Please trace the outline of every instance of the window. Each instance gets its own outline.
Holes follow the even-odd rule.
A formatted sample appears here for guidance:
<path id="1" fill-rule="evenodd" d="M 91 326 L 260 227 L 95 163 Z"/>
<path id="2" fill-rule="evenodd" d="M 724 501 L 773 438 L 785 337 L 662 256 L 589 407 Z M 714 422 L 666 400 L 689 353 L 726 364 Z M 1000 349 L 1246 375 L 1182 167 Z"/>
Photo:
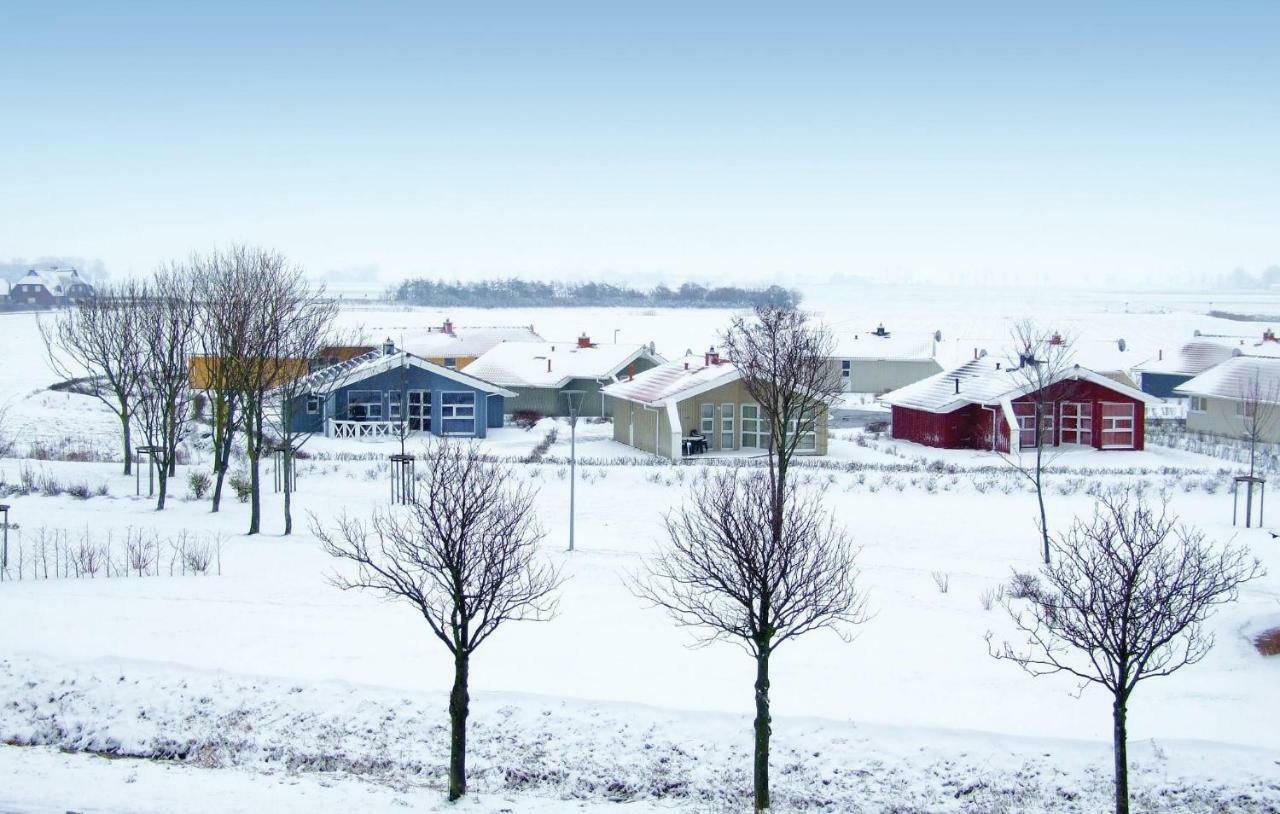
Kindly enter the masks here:
<path id="1" fill-rule="evenodd" d="M 764 432 L 764 422 L 760 419 L 758 404 L 742 404 L 741 409 L 741 448 L 765 448 L 767 444 L 767 438 Z"/>
<path id="2" fill-rule="evenodd" d="M 735 442 L 734 436 L 735 410 L 735 405 L 729 403 L 721 404 L 721 441 L 720 448 L 726 450 L 730 450 L 734 448 Z"/>
<path id="3" fill-rule="evenodd" d="M 1092 427 L 1092 402 L 1073 403 L 1069 402 L 1063 404 L 1061 408 L 1061 430 L 1060 443 L 1065 444 L 1075 444 L 1091 446 L 1093 438 Z"/>
<path id="4" fill-rule="evenodd" d="M 843 379 L 849 379 L 851 375 L 851 360 L 841 360 L 841 374 Z"/>
<path id="5" fill-rule="evenodd" d="M 411 390 L 408 394 L 408 427 L 410 431 L 431 431 L 431 391 Z"/>
<path id="6" fill-rule="evenodd" d="M 1247 420 L 1252 420 L 1256 415 L 1256 411 L 1257 405 L 1256 401 L 1250 400 L 1241 400 L 1236 402 L 1236 411 L 1237 417 Z"/>
<path id="7" fill-rule="evenodd" d="M 388 420 L 397 422 L 401 420 L 402 412 L 402 405 L 401 401 L 402 395 L 398 393 L 391 393 L 388 405 Z"/>
<path id="8" fill-rule="evenodd" d="M 382 391 L 366 390 L 350 390 L 347 395 L 348 415 L 351 420 L 362 421 L 382 420 Z"/>
<path id="9" fill-rule="evenodd" d="M 1036 448 L 1039 444 L 1052 445 L 1054 437 L 1054 404 L 1041 404 L 1042 416 L 1038 422 L 1036 417 L 1037 405 L 1033 402 L 1018 402 L 1013 404 L 1014 413 L 1018 420 L 1019 438 L 1019 449 L 1027 449 Z"/>
<path id="10" fill-rule="evenodd" d="M 1133 403 L 1111 403 L 1103 402 L 1101 406 L 1101 441 L 1103 449 L 1114 448 L 1120 448 L 1125 449 L 1134 447 L 1135 428 L 1134 407 Z"/>
<path id="11" fill-rule="evenodd" d="M 1190 400 L 1190 406 L 1189 408 L 1191 412 L 1207 412 L 1207 397 L 1192 396 Z"/>
<path id="12" fill-rule="evenodd" d="M 456 357 L 443 357 L 443 366 L 449 369 L 456 369 L 457 365 L 457 361 Z"/>
<path id="13" fill-rule="evenodd" d="M 714 437 L 715 431 L 715 404 L 705 403 L 700 405 L 700 424 L 699 428 L 702 435 L 710 443 Z"/>
<path id="14" fill-rule="evenodd" d="M 475 435 L 475 393 L 467 391 L 441 393 L 441 432 L 445 435 Z"/>
<path id="15" fill-rule="evenodd" d="M 791 421 L 789 431 L 793 436 L 798 434 L 799 438 L 795 447 L 796 451 L 800 452 L 816 450 L 816 421 L 804 418 Z"/>
<path id="16" fill-rule="evenodd" d="M 314 415 L 319 413 L 321 400 L 320 397 L 314 394 L 308 394 L 306 398 L 306 413 L 310 415 Z"/>

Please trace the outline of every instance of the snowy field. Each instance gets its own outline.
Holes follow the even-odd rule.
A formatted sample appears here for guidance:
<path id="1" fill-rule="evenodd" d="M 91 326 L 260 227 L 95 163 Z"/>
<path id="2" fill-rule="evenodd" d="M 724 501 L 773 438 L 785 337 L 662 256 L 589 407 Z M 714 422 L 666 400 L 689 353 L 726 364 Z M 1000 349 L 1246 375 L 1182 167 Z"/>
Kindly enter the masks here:
<path id="1" fill-rule="evenodd" d="M 217 515 L 185 496 L 185 467 L 169 510 L 157 514 L 112 461 L 37 461 L 0 458 L 0 481 L 29 475 L 106 489 L 107 496 L 14 496 L 10 551 L 29 552 L 43 530 L 121 538 L 132 528 L 221 538 L 221 575 L 10 581 L 0 587 L 0 741 L 0 811 L 442 810 L 450 660 L 412 610 L 328 585 L 333 565 L 305 528 L 285 539 L 268 466 L 263 536 L 243 537 L 248 508 L 231 499 Z M 1036 565 L 1035 500 L 1014 475 L 985 453 L 938 451 L 840 430 L 828 456 L 799 469 L 806 488 L 820 489 L 857 544 L 873 616 L 850 643 L 820 632 L 783 646 L 774 660 L 775 780 L 778 808 L 877 812 L 1098 811 L 1110 796 L 1109 699 L 1063 678 L 1033 678 L 988 656 L 984 635 L 1011 635 L 1003 610 L 984 608 L 979 596 Z M 578 551 L 567 553 L 567 426 L 542 463 L 516 465 L 537 489 L 545 552 L 568 576 L 556 620 L 507 626 L 478 652 L 472 666 L 474 795 L 458 809 L 477 812 L 741 811 L 749 784 L 752 663 L 729 644 L 691 650 L 691 636 L 636 599 L 625 585 L 660 541 L 662 512 L 695 497 L 707 465 L 671 466 L 611 441 L 609 424 L 579 424 Z M 1280 812 L 1280 658 L 1264 659 L 1251 645 L 1253 635 L 1280 625 L 1280 544 L 1265 531 L 1232 529 L 1221 459 L 1153 446 L 1143 453 L 1074 452 L 1057 458 L 1049 489 L 1050 525 L 1059 529 L 1091 509 L 1090 485 L 1141 484 L 1213 538 L 1249 547 L 1271 572 L 1211 620 L 1217 646 L 1203 663 L 1140 687 L 1129 708 L 1136 811 Z M 367 306 L 343 312 L 344 324 L 412 345 L 411 334 L 450 317 L 457 326 L 531 324 L 547 339 L 652 340 L 667 357 L 711 344 L 730 313 L 639 309 L 403 310 Z M 1123 337 L 1136 357 L 1177 346 L 1193 332 L 1257 335 L 1265 325 L 1208 318 L 1208 308 L 1280 314 L 1280 298 L 1064 293 L 1031 313 L 1043 323 L 1101 343 Z M 841 329 L 942 330 L 944 356 L 964 359 L 975 347 L 998 348 L 1009 321 L 1028 314 L 1027 296 L 844 288 L 810 292 L 808 301 Z M 0 402 L 20 456 L 34 439 L 48 447 L 113 453 L 113 417 L 88 397 L 55 392 L 32 315 L 0 315 L 6 347 L 21 349 L 0 361 Z M 327 523 L 343 511 L 362 516 L 387 501 L 386 444 L 313 439 L 301 468 L 295 516 Z M 551 426 L 502 429 L 484 442 L 489 451 L 517 459 L 529 453 Z M 196 449 L 191 467 L 208 467 Z"/>

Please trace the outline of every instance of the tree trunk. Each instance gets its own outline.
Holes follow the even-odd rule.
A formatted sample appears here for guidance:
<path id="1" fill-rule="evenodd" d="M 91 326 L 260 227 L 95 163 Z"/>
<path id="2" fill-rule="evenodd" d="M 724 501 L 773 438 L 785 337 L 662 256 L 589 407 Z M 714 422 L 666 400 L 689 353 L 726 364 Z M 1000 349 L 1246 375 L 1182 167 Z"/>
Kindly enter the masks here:
<path id="1" fill-rule="evenodd" d="M 253 535 L 259 533 L 260 529 L 261 504 L 260 485 L 259 458 L 261 450 L 261 434 L 262 430 L 260 416 L 252 416 L 246 412 L 245 419 L 245 424 L 247 436 L 246 449 L 248 457 L 249 468 L 251 516 L 248 534 Z"/>
<path id="2" fill-rule="evenodd" d="M 164 462 L 154 468 L 156 468 L 158 486 L 156 511 L 164 510 L 167 494 L 167 486 L 169 478 L 167 466 Z"/>
<path id="3" fill-rule="evenodd" d="M 284 535 L 289 536 L 292 530 L 291 501 L 292 484 L 290 475 L 292 459 L 287 451 L 282 455 L 284 468 L 283 477 L 283 500 L 285 525 L 284 530 Z M 285 445 L 288 450 L 288 440 Z"/>
<path id="4" fill-rule="evenodd" d="M 132 459 L 131 430 L 130 426 L 129 415 L 127 411 L 123 411 L 121 415 L 124 455 L 124 463 L 123 474 L 126 475 L 132 474 Z"/>
<path id="5" fill-rule="evenodd" d="M 1115 788 L 1115 814 L 1129 814 L 1129 801 L 1127 756 L 1126 699 L 1121 695 L 1116 695 L 1113 704 L 1113 733 Z"/>
<path id="6" fill-rule="evenodd" d="M 449 772 L 449 789 L 448 800 L 453 801 L 459 799 L 466 791 L 466 728 L 469 709 L 468 677 L 469 663 L 469 654 L 460 648 L 455 655 L 455 680 L 451 693 L 449 706 L 451 730 L 451 742 Z"/>
<path id="7" fill-rule="evenodd" d="M 754 806 L 756 811 L 762 811 L 770 808 L 769 773 L 769 755 L 771 728 L 769 693 L 769 650 L 762 648 L 756 657 L 757 665 L 757 675 L 755 685 L 755 697 L 756 715 L 754 723 L 755 740 L 754 749 Z"/>
<path id="8" fill-rule="evenodd" d="M 221 440 L 215 445 L 214 454 L 214 462 L 215 480 L 212 499 L 212 512 L 219 512 L 224 481 L 227 473 L 234 442 L 234 436 L 229 427 L 224 427 L 221 434 Z"/>
<path id="9" fill-rule="evenodd" d="M 1042 466 L 1042 459 L 1043 439 L 1040 437 L 1036 457 L 1036 463 L 1035 486 L 1040 517 L 1040 525 L 1042 537 L 1042 552 L 1044 564 L 1048 565 L 1050 561 L 1050 540 L 1047 525 L 1047 516 L 1044 498 Z M 1037 423 L 1037 433 L 1040 427 Z"/>

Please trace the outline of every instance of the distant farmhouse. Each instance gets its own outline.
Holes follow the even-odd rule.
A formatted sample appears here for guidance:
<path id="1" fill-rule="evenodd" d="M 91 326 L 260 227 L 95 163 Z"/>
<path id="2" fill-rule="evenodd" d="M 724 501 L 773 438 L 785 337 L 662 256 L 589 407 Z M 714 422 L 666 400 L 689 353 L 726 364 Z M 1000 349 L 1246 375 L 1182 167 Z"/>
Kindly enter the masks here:
<path id="1" fill-rule="evenodd" d="M 1186 430 L 1247 440 L 1250 430 L 1256 431 L 1261 442 L 1280 443 L 1280 358 L 1242 356 L 1233 357 L 1175 388 L 1175 395 L 1191 399 L 1186 420 Z"/>
<path id="2" fill-rule="evenodd" d="M 833 360 L 838 366 L 844 392 L 877 395 L 900 388 L 940 372 L 942 368 L 935 358 L 938 335 L 907 336 L 888 332 L 882 323 L 873 331 L 860 334 L 837 334 Z"/>
<path id="3" fill-rule="evenodd" d="M 613 415 L 612 404 L 604 392 L 604 386 L 639 375 L 663 362 L 650 345 L 595 343 L 585 333 L 573 342 L 504 342 L 493 347 L 467 368 L 467 372 L 510 389 L 517 394 L 506 404 L 509 413 L 530 412 L 545 416 L 567 416 L 571 398 L 576 405 L 580 416 L 597 417 Z"/>
<path id="4" fill-rule="evenodd" d="M 407 432 L 469 438 L 484 438 L 489 429 L 502 427 L 506 401 L 516 393 L 463 372 L 447 368 L 397 348 L 389 339 L 383 347 L 308 375 L 290 413 L 295 433 L 322 433 L 328 437 L 372 438 L 395 437 L 402 428 Z"/>
<path id="5" fill-rule="evenodd" d="M 441 326 L 429 328 L 426 334 L 414 334 L 402 341 L 405 349 L 417 356 L 447 368 L 462 370 L 495 346 L 505 342 L 539 342 L 543 339 L 534 331 L 532 326 L 499 326 L 475 327 L 455 326 L 451 320 L 446 319 Z"/>
<path id="6" fill-rule="evenodd" d="M 10 286 L 8 293 L 8 302 L 11 307 L 52 308 L 70 305 L 81 299 L 92 296 L 94 292 L 94 287 L 73 268 L 51 268 L 49 269 L 32 269 Z"/>
<path id="7" fill-rule="evenodd" d="M 1069 368 L 1055 381 L 1051 382 L 1042 398 L 1026 387 L 1024 379 L 999 360 L 983 356 L 886 395 L 880 400 L 892 408 L 892 434 L 894 438 L 941 448 L 1012 451 L 1045 446 L 1080 445 L 1102 450 L 1140 450 L 1144 448 L 1145 405 L 1158 399 L 1137 389 L 1079 365 Z M 1037 400 L 1048 402 L 1052 413 L 1038 428 L 1035 413 Z"/>
<path id="8" fill-rule="evenodd" d="M 770 447 L 770 432 L 761 408 L 746 391 L 739 369 L 712 351 L 700 356 L 690 356 L 663 364 L 603 388 L 603 392 L 613 403 L 614 440 L 672 460 L 677 460 L 700 451 L 722 453 L 762 453 Z M 801 454 L 826 455 L 828 412 L 824 407 L 807 433 L 800 440 L 797 452 Z"/>

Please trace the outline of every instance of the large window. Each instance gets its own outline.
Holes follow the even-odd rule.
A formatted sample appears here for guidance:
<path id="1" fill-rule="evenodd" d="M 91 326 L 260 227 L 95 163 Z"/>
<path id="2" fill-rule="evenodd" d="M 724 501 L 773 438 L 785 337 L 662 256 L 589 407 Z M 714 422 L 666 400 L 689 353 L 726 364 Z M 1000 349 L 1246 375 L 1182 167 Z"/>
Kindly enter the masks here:
<path id="1" fill-rule="evenodd" d="M 1103 449 L 1112 448 L 1121 448 L 1125 449 L 1134 447 L 1135 435 L 1134 404 L 1130 403 L 1111 403 L 1103 402 L 1101 406 L 1101 441 Z"/>
<path id="2" fill-rule="evenodd" d="M 1041 444 L 1048 445 L 1053 445 L 1054 405 L 1050 403 L 1041 406 L 1042 412 L 1041 418 L 1037 420 L 1037 405 L 1033 402 L 1013 403 L 1014 412 L 1018 422 L 1019 436 L 1019 449 L 1026 449 L 1035 448 Z"/>
<path id="3" fill-rule="evenodd" d="M 1245 398 L 1236 402 L 1236 414 L 1240 419 L 1250 420 L 1254 419 L 1257 413 L 1257 401 L 1250 398 Z"/>
<path id="4" fill-rule="evenodd" d="M 362 421 L 382 420 L 382 391 L 370 390 L 350 390 L 347 395 L 348 415 L 351 420 Z"/>
<path id="5" fill-rule="evenodd" d="M 1190 400 L 1190 404 L 1189 408 L 1191 412 L 1198 412 L 1200 413 L 1207 412 L 1207 400 L 1205 397 L 1193 396 Z"/>
<path id="6" fill-rule="evenodd" d="M 795 449 L 800 452 L 816 450 L 816 421 L 809 419 L 797 419 L 792 421 L 789 430 L 790 435 L 800 435 Z"/>
<path id="7" fill-rule="evenodd" d="M 441 392 L 441 432 L 445 435 L 475 435 L 475 393 L 469 391 L 463 392 Z"/>
<path id="8" fill-rule="evenodd" d="M 320 410 L 321 399 L 318 395 L 312 394 L 308 394 L 306 397 L 306 413 L 310 415 L 318 414 Z"/>
<path id="9" fill-rule="evenodd" d="M 408 427 L 410 431 L 431 431 L 431 391 L 411 390 L 408 394 Z"/>
<path id="10" fill-rule="evenodd" d="M 742 404 L 741 409 L 741 448 L 767 448 L 767 434 L 763 421 L 760 417 L 759 407 L 755 404 Z"/>
<path id="11" fill-rule="evenodd" d="M 1093 442 L 1092 425 L 1093 406 L 1091 402 L 1076 403 L 1072 402 L 1063 404 L 1061 408 L 1061 435 L 1060 439 L 1062 444 L 1075 444 L 1091 446 Z"/>
<path id="12" fill-rule="evenodd" d="M 730 450 L 734 448 L 735 442 L 734 436 L 735 422 L 735 405 L 729 403 L 721 404 L 721 441 L 720 448 L 724 450 Z"/>
<path id="13" fill-rule="evenodd" d="M 699 428 L 702 435 L 710 444 L 714 438 L 715 432 L 715 405 L 710 403 L 705 403 L 700 405 L 700 423 Z"/>

